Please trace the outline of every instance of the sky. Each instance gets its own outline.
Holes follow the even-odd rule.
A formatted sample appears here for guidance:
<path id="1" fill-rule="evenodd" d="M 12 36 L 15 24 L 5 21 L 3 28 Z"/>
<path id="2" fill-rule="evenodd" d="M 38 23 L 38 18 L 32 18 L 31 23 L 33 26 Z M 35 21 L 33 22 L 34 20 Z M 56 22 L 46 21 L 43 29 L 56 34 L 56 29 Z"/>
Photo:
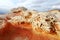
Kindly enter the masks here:
<path id="1" fill-rule="evenodd" d="M 28 8 L 28 9 L 32 9 L 33 11 L 33 9 L 39 11 L 46 11 L 52 9 L 60 9 L 60 0 L 0 0 L 0 12 L 5 12 L 13 8 L 18 7 L 23 7 L 21 6 Z"/>

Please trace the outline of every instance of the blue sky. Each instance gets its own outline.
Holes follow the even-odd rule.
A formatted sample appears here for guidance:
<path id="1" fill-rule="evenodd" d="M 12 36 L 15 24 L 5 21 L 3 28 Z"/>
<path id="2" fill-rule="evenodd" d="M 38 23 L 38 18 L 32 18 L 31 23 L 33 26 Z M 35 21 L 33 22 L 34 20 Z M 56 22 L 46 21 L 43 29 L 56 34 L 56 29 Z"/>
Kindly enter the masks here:
<path id="1" fill-rule="evenodd" d="M 56 9 L 54 8 L 59 9 L 60 9 L 60 0 L 0 0 L 0 13 L 2 10 L 6 10 L 9 11 L 7 10 L 17 7 L 21 6 L 19 7 L 23 6 L 29 9 L 34 9 L 40 11 L 45 11 L 51 9 Z"/>

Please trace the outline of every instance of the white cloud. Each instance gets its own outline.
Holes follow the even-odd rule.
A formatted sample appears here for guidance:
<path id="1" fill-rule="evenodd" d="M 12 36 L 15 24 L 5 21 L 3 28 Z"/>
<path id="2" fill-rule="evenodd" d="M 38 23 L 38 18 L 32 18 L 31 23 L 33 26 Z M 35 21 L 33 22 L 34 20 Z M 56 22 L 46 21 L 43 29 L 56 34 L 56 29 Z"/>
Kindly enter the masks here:
<path id="1" fill-rule="evenodd" d="M 13 0 L 0 0 L 0 8 L 4 9 L 3 8 L 5 9 L 9 9 L 13 7 L 14 5 L 12 1 Z"/>
<path id="2" fill-rule="evenodd" d="M 60 9 L 60 5 L 53 5 L 52 8 L 59 9 Z"/>
<path id="3" fill-rule="evenodd" d="M 60 0 L 55 1 L 57 0 L 0 0 L 0 8 L 6 9 L 10 9 L 16 7 L 22 6 L 26 7 L 30 9 L 35 9 L 39 10 L 37 9 L 41 10 L 45 9 L 54 8 L 53 4 L 54 5 L 58 3 L 60 3 Z M 53 6 L 53 7 L 52 8 L 52 6 Z M 59 7 L 60 7 L 60 6 L 59 5 Z M 56 7 L 55 6 L 55 8 L 56 8 Z"/>

